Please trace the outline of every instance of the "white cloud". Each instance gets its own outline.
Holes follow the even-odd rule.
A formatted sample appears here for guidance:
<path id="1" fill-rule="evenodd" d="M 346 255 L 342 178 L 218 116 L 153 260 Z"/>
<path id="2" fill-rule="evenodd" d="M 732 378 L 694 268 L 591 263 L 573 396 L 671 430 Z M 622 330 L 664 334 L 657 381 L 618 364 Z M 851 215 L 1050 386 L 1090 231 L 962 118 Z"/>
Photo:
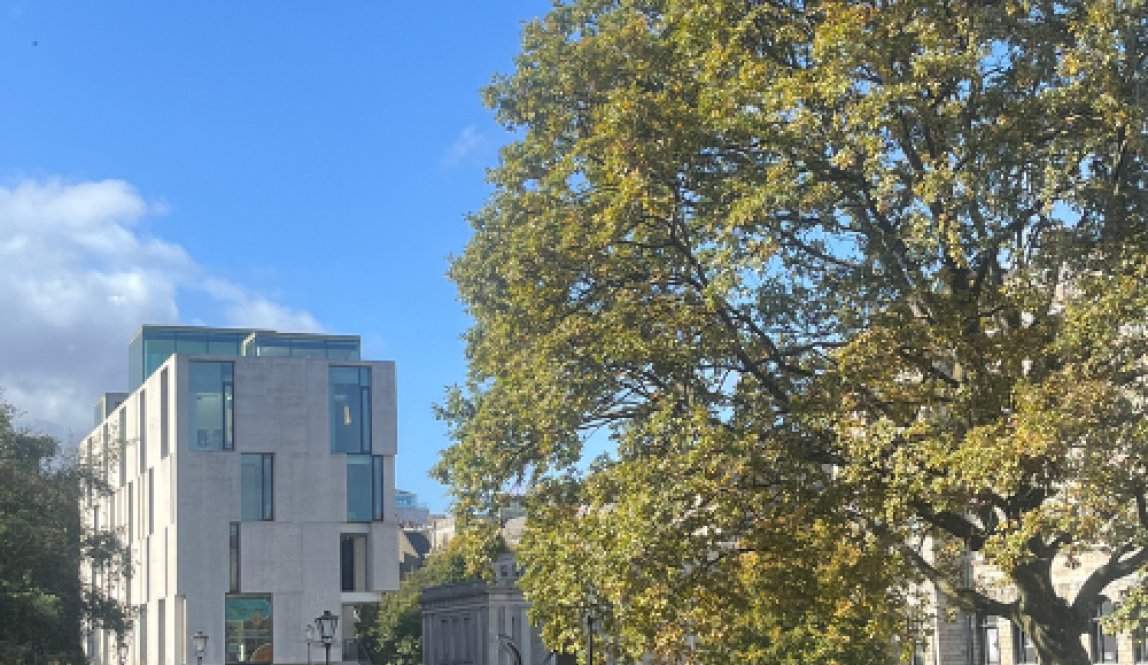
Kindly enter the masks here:
<path id="1" fill-rule="evenodd" d="M 0 186 L 0 333 L 0 386 L 5 399 L 26 413 L 23 422 L 63 438 L 84 436 L 92 427 L 92 406 L 103 392 L 127 389 L 127 340 L 142 323 L 180 324 L 179 294 L 197 291 L 207 295 L 222 325 L 296 331 L 320 331 L 323 327 L 308 313 L 291 309 L 235 283 L 211 274 L 179 245 L 139 234 L 136 227 L 146 217 L 164 214 L 166 205 L 145 200 L 129 183 L 115 180 L 71 183 L 54 180 L 25 180 L 8 187 Z"/>
<path id="2" fill-rule="evenodd" d="M 442 161 L 443 166 L 447 168 L 455 168 L 462 164 L 464 160 L 475 153 L 484 152 L 490 148 L 490 141 L 477 130 L 475 126 L 471 125 L 464 128 L 456 140 L 448 149 Z"/>

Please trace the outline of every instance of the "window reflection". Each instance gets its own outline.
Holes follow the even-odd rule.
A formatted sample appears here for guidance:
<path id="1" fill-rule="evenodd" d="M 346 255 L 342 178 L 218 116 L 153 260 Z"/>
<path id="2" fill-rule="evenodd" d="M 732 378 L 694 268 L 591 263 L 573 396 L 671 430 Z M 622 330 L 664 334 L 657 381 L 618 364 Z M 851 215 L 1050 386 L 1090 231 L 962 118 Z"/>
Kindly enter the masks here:
<path id="1" fill-rule="evenodd" d="M 233 364 L 228 362 L 191 362 L 189 366 L 189 450 L 233 450 Z"/>
<path id="2" fill-rule="evenodd" d="M 371 387 L 369 367 L 330 367 L 329 372 L 330 389 L 329 400 L 331 439 L 331 451 L 339 453 L 371 453 L 370 417 Z"/>

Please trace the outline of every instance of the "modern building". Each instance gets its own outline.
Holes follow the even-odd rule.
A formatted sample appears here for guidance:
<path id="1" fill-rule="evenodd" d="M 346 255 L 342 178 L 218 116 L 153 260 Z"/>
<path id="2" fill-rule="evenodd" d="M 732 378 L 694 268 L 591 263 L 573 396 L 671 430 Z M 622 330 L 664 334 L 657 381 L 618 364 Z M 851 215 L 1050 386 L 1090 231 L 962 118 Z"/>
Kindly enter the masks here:
<path id="1" fill-rule="evenodd" d="M 129 342 L 129 391 L 105 394 L 97 403 L 95 428 L 83 443 L 85 456 L 101 464 L 112 491 L 108 497 L 91 499 L 84 512 L 91 528 L 116 530 L 131 547 L 135 566 L 129 580 L 108 580 L 93 566 L 87 576 L 136 609 L 133 629 L 123 645 L 111 633 L 93 627 L 85 642 L 90 661 L 101 664 L 183 665 L 197 662 L 190 637 L 200 631 L 209 637 L 203 663 L 300 663 L 324 660 L 319 644 L 312 655 L 306 627 L 328 610 L 342 618 L 330 652 L 333 663 L 352 651 L 356 608 L 399 586 L 398 543 L 393 460 L 397 448 L 395 364 L 361 360 L 359 337 L 278 333 L 274 331 L 143 326 Z"/>

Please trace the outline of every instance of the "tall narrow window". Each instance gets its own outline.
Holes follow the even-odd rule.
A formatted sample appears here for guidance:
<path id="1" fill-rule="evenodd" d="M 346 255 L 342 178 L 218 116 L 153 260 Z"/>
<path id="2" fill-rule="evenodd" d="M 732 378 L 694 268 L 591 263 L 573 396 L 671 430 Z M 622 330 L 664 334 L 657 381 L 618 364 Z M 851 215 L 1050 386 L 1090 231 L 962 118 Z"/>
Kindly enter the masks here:
<path id="1" fill-rule="evenodd" d="M 157 601 L 157 607 L 158 619 L 157 623 L 158 649 L 158 661 L 161 665 L 166 663 L 166 601 L 162 598 Z"/>
<path id="2" fill-rule="evenodd" d="M 147 639 L 148 631 L 147 608 L 147 604 L 141 604 L 138 609 L 137 628 L 137 632 L 139 636 L 139 656 L 138 660 L 142 663 L 148 663 L 148 646 Z"/>
<path id="3" fill-rule="evenodd" d="M 355 455 L 347 455 L 347 522 L 358 522 L 381 521 L 383 517 L 383 469 L 381 456 Z"/>
<path id="4" fill-rule="evenodd" d="M 135 502 L 133 493 L 134 489 L 134 484 L 129 482 L 127 487 L 126 498 L 127 504 L 126 508 L 127 512 L 128 540 L 129 544 L 135 539 L 134 516 L 133 506 Z"/>
<path id="5" fill-rule="evenodd" d="M 155 524 L 154 515 L 154 497 L 155 493 L 154 480 L 154 469 L 148 469 L 147 480 L 147 492 L 148 496 L 147 509 L 148 531 L 148 535 L 154 534 L 154 528 Z"/>
<path id="6" fill-rule="evenodd" d="M 384 520 L 384 511 L 383 456 L 374 456 L 372 459 L 372 478 L 373 500 L 372 508 L 373 516 L 373 520 L 378 521 Z"/>
<path id="7" fill-rule="evenodd" d="M 230 522 L 229 545 L 229 561 L 230 565 L 229 578 L 229 589 L 232 593 L 240 591 L 240 523 L 236 522 Z"/>
<path id="8" fill-rule="evenodd" d="M 241 511 L 243 520 L 270 520 L 274 519 L 273 506 L 274 491 L 273 474 L 273 454 L 242 454 L 241 459 L 241 497 L 242 507 Z"/>
<path id="9" fill-rule="evenodd" d="M 1114 606 L 1110 600 L 1102 596 L 1095 611 L 1091 624 L 1090 638 L 1093 663 L 1114 663 L 1119 661 L 1118 655 L 1116 633 L 1103 625 L 1103 620 L 1114 611 Z"/>
<path id="10" fill-rule="evenodd" d="M 167 458 L 169 447 L 169 406 L 168 402 L 169 398 L 169 373 L 166 367 L 161 371 L 160 380 L 160 458 Z"/>
<path id="11" fill-rule="evenodd" d="M 1148 662 L 1148 627 L 1141 625 L 1136 628 L 1133 633 L 1134 658 L 1136 663 L 1143 663 Z"/>
<path id="12" fill-rule="evenodd" d="M 110 440 L 108 423 L 105 421 L 102 426 L 101 437 L 102 474 L 102 481 L 110 486 L 111 485 L 110 466 L 112 446 Z"/>
<path id="13" fill-rule="evenodd" d="M 1031 639 L 1020 626 L 1014 624 L 1012 632 L 1014 639 L 1014 662 L 1020 664 L 1037 663 L 1035 647 Z"/>
<path id="14" fill-rule="evenodd" d="M 342 534 L 340 538 L 340 574 L 342 591 L 367 591 L 367 540 L 365 534 Z"/>
<path id="15" fill-rule="evenodd" d="M 369 367 L 329 367 L 329 399 L 331 450 L 337 453 L 371 453 L 371 387 Z"/>
<path id="16" fill-rule="evenodd" d="M 121 406 L 118 413 L 118 439 L 119 461 L 119 483 L 122 488 L 127 482 L 127 448 L 126 425 L 126 417 L 127 407 Z"/>
<path id="17" fill-rule="evenodd" d="M 141 389 L 139 393 L 138 404 L 139 426 L 138 442 L 139 448 L 139 473 L 142 474 L 147 467 L 147 424 L 146 401 L 146 391 Z"/>
<path id="18" fill-rule="evenodd" d="M 234 450 L 233 431 L 233 417 L 234 369 L 232 362 L 189 362 L 188 367 L 188 396 L 190 429 L 188 443 L 189 449 L 201 451 Z"/>
<path id="19" fill-rule="evenodd" d="M 997 665 L 1001 664 L 999 641 L 999 632 L 996 616 L 979 616 L 978 621 L 979 661 L 980 665 Z"/>
<path id="20" fill-rule="evenodd" d="M 152 568 L 150 555 L 151 551 L 151 538 L 144 538 L 144 587 L 142 593 L 144 602 L 149 601 L 151 596 L 151 578 L 150 574 Z"/>

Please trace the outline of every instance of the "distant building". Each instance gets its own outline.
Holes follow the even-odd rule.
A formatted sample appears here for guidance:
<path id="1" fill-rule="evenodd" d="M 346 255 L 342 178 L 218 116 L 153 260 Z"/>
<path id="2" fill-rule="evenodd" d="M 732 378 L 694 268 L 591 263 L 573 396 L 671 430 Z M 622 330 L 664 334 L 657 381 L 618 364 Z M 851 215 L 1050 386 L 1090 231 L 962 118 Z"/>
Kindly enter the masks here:
<path id="1" fill-rule="evenodd" d="M 453 516 L 435 515 L 431 515 L 427 532 L 430 540 L 432 551 L 440 551 L 446 548 L 449 543 L 454 537 L 456 532 L 455 525 L 455 520 Z"/>
<path id="2" fill-rule="evenodd" d="M 539 630 L 530 625 L 527 615 L 530 605 L 516 584 L 520 575 L 512 554 L 504 554 L 495 561 L 495 582 L 471 581 L 426 588 L 422 595 L 423 617 L 423 665 L 518 665 L 513 653 L 516 649 L 523 665 L 555 664 L 556 657 L 541 642 Z"/>
<path id="3" fill-rule="evenodd" d="M 395 512 L 398 523 L 405 528 L 420 527 L 428 526 L 430 512 L 425 504 L 419 504 L 417 494 L 396 488 L 395 497 Z"/>
<path id="4" fill-rule="evenodd" d="M 116 585 L 88 566 L 89 583 L 102 585 L 137 611 L 127 644 L 115 645 L 114 635 L 93 627 L 84 645 L 90 661 L 101 664 L 183 665 L 196 662 L 190 639 L 198 630 L 209 636 L 204 663 L 304 663 L 309 657 L 304 628 L 328 610 L 342 619 L 330 658 L 337 662 L 354 651 L 355 608 L 399 587 L 398 536 L 393 464 L 397 446 L 395 364 L 361 360 L 359 337 L 277 333 L 273 331 L 143 326 L 129 343 L 129 393 L 107 393 L 97 404 L 95 428 L 82 444 L 85 456 L 101 464 L 113 494 L 83 506 L 89 528 L 118 530 L 131 549 L 136 564 L 134 577 Z"/>
<path id="5" fill-rule="evenodd" d="M 399 555 L 400 577 L 405 579 L 406 575 L 422 567 L 431 551 L 430 542 L 424 530 L 404 529 L 399 530 Z"/>

